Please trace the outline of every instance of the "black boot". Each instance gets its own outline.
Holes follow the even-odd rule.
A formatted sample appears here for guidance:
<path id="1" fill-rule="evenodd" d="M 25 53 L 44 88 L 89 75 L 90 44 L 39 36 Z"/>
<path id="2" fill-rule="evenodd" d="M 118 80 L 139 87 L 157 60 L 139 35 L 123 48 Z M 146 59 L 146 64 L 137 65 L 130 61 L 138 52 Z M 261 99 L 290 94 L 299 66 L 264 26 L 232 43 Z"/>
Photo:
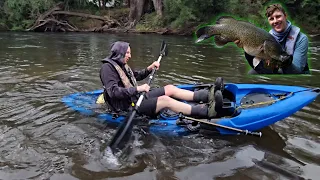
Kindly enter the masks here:
<path id="1" fill-rule="evenodd" d="M 224 81 L 222 77 L 218 77 L 217 79 L 216 77 L 216 80 L 214 84 L 215 86 L 214 91 L 217 92 L 215 91 L 220 90 L 222 93 L 224 89 Z"/>
<path id="2" fill-rule="evenodd" d="M 209 103 L 214 100 L 216 91 L 220 90 L 222 93 L 224 89 L 224 82 L 222 77 L 218 77 L 215 82 L 213 87 L 212 85 L 210 89 L 209 88 L 208 101 Z"/>

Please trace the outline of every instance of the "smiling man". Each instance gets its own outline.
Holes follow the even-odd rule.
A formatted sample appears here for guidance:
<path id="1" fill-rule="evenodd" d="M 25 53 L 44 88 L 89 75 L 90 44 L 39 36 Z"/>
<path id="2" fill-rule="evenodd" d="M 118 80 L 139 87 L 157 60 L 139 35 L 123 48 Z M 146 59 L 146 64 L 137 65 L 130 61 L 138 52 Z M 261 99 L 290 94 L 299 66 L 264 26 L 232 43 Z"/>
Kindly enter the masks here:
<path id="1" fill-rule="evenodd" d="M 287 15 L 283 7 L 279 4 L 271 4 L 266 9 L 266 16 L 270 25 L 272 28 L 269 32 L 281 45 L 285 49 L 288 54 L 292 56 L 292 64 L 282 69 L 279 73 L 288 74 L 308 74 L 310 73 L 307 60 L 308 59 L 307 55 L 308 51 L 308 39 L 306 35 L 301 32 L 299 28 L 291 24 L 291 22 L 287 19 Z M 249 74 L 272 74 L 275 73 L 265 68 L 262 60 L 258 65 L 253 66 L 255 58 L 245 53 L 245 57 L 252 68 L 249 72 Z M 238 45 L 242 43 L 239 41 L 234 42 Z"/>

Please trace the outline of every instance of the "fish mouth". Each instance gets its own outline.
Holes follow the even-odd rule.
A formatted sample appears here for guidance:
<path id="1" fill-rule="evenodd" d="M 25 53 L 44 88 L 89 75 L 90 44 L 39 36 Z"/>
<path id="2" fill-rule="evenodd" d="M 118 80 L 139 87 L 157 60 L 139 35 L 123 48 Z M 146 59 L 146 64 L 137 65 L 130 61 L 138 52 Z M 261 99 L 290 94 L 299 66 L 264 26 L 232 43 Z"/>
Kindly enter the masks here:
<path id="1" fill-rule="evenodd" d="M 208 38 L 209 38 L 209 36 L 205 34 L 201 35 L 196 41 L 196 43 L 198 43 Z"/>

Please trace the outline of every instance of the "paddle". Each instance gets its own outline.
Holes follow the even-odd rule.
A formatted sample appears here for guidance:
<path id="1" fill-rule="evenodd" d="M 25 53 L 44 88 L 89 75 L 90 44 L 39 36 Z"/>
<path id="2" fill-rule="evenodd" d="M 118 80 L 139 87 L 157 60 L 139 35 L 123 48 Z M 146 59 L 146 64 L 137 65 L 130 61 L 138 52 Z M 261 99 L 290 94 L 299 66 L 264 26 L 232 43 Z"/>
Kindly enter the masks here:
<path id="1" fill-rule="evenodd" d="M 180 112 L 179 117 L 180 119 L 184 119 L 182 118 L 189 120 L 198 122 L 210 125 L 217 127 L 222 128 L 229 130 L 235 131 L 241 133 L 245 134 L 246 135 L 248 134 L 261 137 L 262 135 L 262 133 L 260 132 L 253 132 L 246 130 L 244 130 L 236 128 L 226 126 L 218 124 L 204 120 L 200 119 L 197 119 L 185 116 L 181 113 Z"/>
<path id="2" fill-rule="evenodd" d="M 125 118 L 123 123 L 120 125 L 112 139 L 109 144 L 109 146 L 113 152 L 118 147 L 120 143 L 124 143 L 123 140 L 126 134 L 129 132 L 130 135 L 133 125 L 133 120 L 140 105 L 144 98 L 144 96 L 146 93 L 147 92 L 142 92 L 132 112 Z M 167 55 L 167 51 L 166 44 L 163 40 L 161 46 L 160 51 L 159 59 L 156 61 L 160 63 L 162 57 Z M 151 73 L 148 80 L 147 84 L 150 85 L 156 71 L 156 68 L 154 68 Z"/>

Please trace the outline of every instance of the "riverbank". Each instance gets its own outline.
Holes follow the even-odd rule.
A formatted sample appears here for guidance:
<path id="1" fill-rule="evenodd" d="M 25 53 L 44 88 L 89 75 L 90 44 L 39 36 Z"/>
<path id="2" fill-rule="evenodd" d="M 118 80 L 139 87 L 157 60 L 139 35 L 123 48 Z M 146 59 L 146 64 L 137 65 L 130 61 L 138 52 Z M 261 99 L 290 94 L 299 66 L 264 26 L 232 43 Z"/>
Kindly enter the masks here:
<path id="1" fill-rule="evenodd" d="M 116 33 L 144 33 L 142 34 L 151 33 L 155 33 L 165 35 L 174 35 L 191 36 L 199 26 L 209 23 L 207 22 L 192 22 L 186 23 L 181 27 L 177 27 L 170 25 L 163 25 L 167 24 L 164 19 L 159 18 L 154 12 L 149 14 L 145 14 L 139 22 L 138 22 L 134 28 L 130 28 L 124 27 L 113 28 L 103 29 L 103 32 Z M 116 9 L 116 8 L 111 10 L 105 11 L 101 11 L 101 16 L 106 16 L 112 19 L 114 19 L 124 24 L 128 24 L 127 17 L 129 13 L 129 8 L 124 8 Z M 320 35 L 320 28 L 316 29 L 313 25 L 293 23 L 298 26 L 307 34 L 312 36 L 316 36 Z M 267 30 L 271 27 L 265 23 L 263 23 L 264 19 L 260 22 L 256 22 L 256 25 L 262 24 L 267 25 L 263 27 L 260 27 Z M 214 15 L 211 19 L 215 19 Z M 234 16 L 237 17 L 237 15 Z"/>
<path id="2" fill-rule="evenodd" d="M 146 14 L 141 18 L 139 22 L 135 23 L 129 22 L 129 17 L 128 16 L 130 9 L 128 8 L 112 8 L 114 9 L 103 10 L 99 11 L 99 17 L 113 20 L 115 22 L 112 26 L 108 25 L 106 27 L 106 23 L 98 19 L 78 17 L 74 16 L 69 16 L 64 18 L 67 23 L 77 28 L 76 29 L 75 32 L 88 32 L 111 33 L 134 33 L 147 34 L 154 33 L 164 35 L 171 35 L 192 36 L 195 31 L 200 25 L 208 23 L 209 22 L 192 22 L 186 23 L 182 26 L 177 27 L 170 25 L 164 25 L 168 23 L 166 23 L 164 18 L 160 18 L 154 13 Z M 316 29 L 311 25 L 303 24 L 305 25 L 295 24 L 302 29 L 302 31 L 311 36 L 320 36 L 320 29 Z M 20 29 L 10 30 L 8 26 L 0 22 L 0 31 L 26 31 Z M 74 13 L 86 13 L 90 14 L 90 12 L 81 11 L 77 11 Z M 266 30 L 270 27 L 265 26 L 266 27 L 260 27 Z M 262 22 L 258 22 L 258 24 L 267 24 Z M 48 31 L 53 31 L 49 28 L 51 30 L 45 29 Z M 43 27 L 40 31 L 43 31 Z"/>

